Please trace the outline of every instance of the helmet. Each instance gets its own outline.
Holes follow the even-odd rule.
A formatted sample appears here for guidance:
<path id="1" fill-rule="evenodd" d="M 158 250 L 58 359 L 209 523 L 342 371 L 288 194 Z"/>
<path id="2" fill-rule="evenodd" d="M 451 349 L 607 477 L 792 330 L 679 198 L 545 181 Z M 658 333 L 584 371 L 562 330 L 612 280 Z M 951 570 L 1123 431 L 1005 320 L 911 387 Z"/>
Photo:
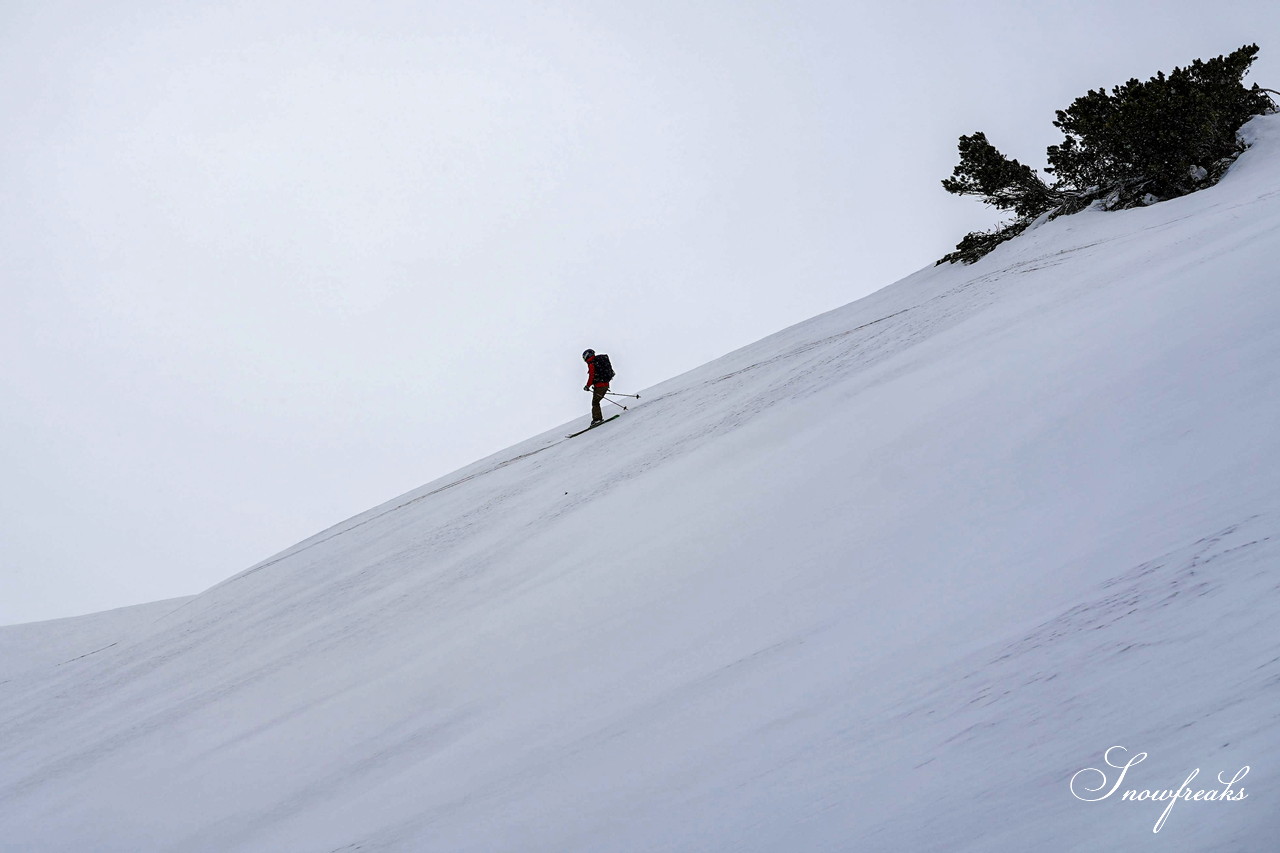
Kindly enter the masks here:
<path id="1" fill-rule="evenodd" d="M 593 349 L 585 349 L 582 354 L 582 358 L 585 360 L 589 358 L 594 357 L 596 353 Z"/>

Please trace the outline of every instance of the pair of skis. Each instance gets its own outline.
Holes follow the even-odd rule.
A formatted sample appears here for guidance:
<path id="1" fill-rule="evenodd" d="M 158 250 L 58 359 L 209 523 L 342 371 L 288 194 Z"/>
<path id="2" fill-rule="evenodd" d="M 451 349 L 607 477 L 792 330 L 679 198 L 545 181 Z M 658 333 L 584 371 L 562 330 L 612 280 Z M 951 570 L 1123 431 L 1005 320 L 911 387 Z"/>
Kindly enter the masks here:
<path id="1" fill-rule="evenodd" d="M 572 433 L 566 436 L 566 438 L 570 438 L 575 437 L 605 424 L 620 417 L 620 413 L 603 420 L 577 432 Z"/>
<path id="2" fill-rule="evenodd" d="M 567 435 L 566 438 L 573 438 L 620 417 L 620 413 L 602 420 L 598 423 L 594 423 L 586 428 L 582 430 Z M 616 396 L 627 397 L 639 400 L 641 395 L 635 394 L 626 394 L 618 392 L 607 392 L 608 396 Z M 608 400 L 623 409 L 623 411 L 627 411 L 628 407 L 619 404 L 612 400 Z"/>

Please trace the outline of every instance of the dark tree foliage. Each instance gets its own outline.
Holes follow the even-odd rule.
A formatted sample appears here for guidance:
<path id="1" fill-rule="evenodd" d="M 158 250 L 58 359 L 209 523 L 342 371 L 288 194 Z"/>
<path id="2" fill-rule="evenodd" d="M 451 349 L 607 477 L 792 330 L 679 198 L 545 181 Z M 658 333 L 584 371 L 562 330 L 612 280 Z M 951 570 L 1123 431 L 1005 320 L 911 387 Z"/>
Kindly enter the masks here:
<path id="1" fill-rule="evenodd" d="M 981 196 L 985 203 L 1013 212 L 1016 220 L 993 231 L 969 234 L 943 261 L 971 263 L 1024 230 L 1036 218 L 1047 213 L 1052 217 L 1076 212 L 1099 200 L 1108 210 L 1130 207 L 1184 195 L 1214 184 L 1244 147 L 1236 133 L 1250 117 L 1276 108 L 1263 89 L 1243 86 L 1242 80 L 1259 53 L 1257 45 L 1247 45 L 1232 53 L 1204 62 L 1197 59 L 1191 65 L 1140 83 L 1136 78 L 1111 90 L 1090 91 L 1056 114 L 1055 126 L 1064 133 L 1064 142 L 1048 147 L 1049 171 L 1056 180 L 1049 186 L 1031 168 L 1003 156 L 981 132 L 959 138 L 960 163 L 942 184 L 949 193 Z"/>
<path id="2" fill-rule="evenodd" d="M 955 262 L 972 263 L 989 253 L 997 246 L 1022 233 L 1030 224 L 1031 220 L 1017 220 L 987 232 L 971 232 L 958 243 L 955 251 L 941 258 L 935 265 L 947 262 Z"/>
<path id="3" fill-rule="evenodd" d="M 984 202 L 1001 210 L 1012 210 L 1017 218 L 1012 223 L 988 232 L 972 232 L 951 252 L 937 263 L 960 261 L 970 264 L 988 253 L 998 245 L 1022 232 L 1035 218 L 1059 205 L 1062 197 L 1045 183 L 1033 169 L 1003 155 L 990 143 L 981 131 L 969 136 L 961 136 L 959 142 L 960 162 L 954 169 L 951 178 L 943 180 L 943 187 L 952 194 L 980 196 Z"/>
<path id="4" fill-rule="evenodd" d="M 1049 188 L 1033 169 L 1003 155 L 990 143 L 981 131 L 969 136 L 961 136 L 959 142 L 960 162 L 953 171 L 952 178 L 941 181 L 945 190 L 958 195 L 975 195 L 983 197 L 984 202 L 1002 210 L 1012 210 L 1020 218 L 1035 217 L 1054 206 L 1059 200 L 1059 195 Z"/>
<path id="5" fill-rule="evenodd" d="M 1099 89 L 1077 99 L 1067 110 L 1057 111 L 1055 125 L 1067 136 L 1062 144 L 1048 147 L 1049 171 L 1078 192 L 1097 186 L 1144 182 L 1149 193 L 1165 199 L 1196 190 L 1193 167 L 1204 169 L 1223 157 L 1233 156 L 1241 150 L 1235 133 L 1249 117 L 1266 111 L 1272 103 L 1257 86 L 1246 90 L 1241 81 L 1258 54 L 1258 46 L 1248 45 L 1227 56 L 1204 62 L 1196 60 L 1188 68 L 1177 68 L 1167 77 L 1162 73 L 1144 83 L 1134 79 L 1108 94 Z"/>

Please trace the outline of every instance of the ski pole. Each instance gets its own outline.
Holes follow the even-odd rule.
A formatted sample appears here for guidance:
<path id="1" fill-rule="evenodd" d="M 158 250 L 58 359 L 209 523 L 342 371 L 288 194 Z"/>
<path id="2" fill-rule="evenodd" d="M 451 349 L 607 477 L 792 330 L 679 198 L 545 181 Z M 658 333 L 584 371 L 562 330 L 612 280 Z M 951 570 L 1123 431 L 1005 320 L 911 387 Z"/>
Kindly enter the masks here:
<path id="1" fill-rule="evenodd" d="M 636 394 L 627 394 L 620 392 L 614 392 L 610 391 L 605 394 L 610 394 L 615 396 L 630 397 L 628 398 L 640 399 L 640 395 Z"/>
<path id="2" fill-rule="evenodd" d="M 627 410 L 627 407 L 621 404 L 617 403 L 613 400 L 606 397 L 602 398 L 609 402 L 616 406 L 618 406 L 624 410 Z"/>

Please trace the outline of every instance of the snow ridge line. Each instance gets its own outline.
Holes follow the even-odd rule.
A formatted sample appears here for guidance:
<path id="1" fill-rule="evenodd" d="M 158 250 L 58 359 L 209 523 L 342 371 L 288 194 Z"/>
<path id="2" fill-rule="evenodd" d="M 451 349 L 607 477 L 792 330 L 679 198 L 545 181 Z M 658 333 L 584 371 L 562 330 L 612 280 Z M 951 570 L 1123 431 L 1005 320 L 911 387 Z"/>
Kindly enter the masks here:
<path id="1" fill-rule="evenodd" d="M 473 473 L 339 529 L 329 528 L 333 532 L 317 534 L 322 538 L 315 539 L 250 568 L 237 575 L 211 587 L 209 591 L 242 579 L 379 519 L 454 487 L 481 476 L 492 473 L 505 467 L 559 445 L 569 438 L 561 438 L 541 447 L 503 461 L 489 468 Z M 922 307 L 922 305 L 913 305 L 860 325 L 807 342 L 778 355 L 705 381 L 702 385 L 712 385 L 769 364 L 775 363 L 815 349 L 825 344 Z M 683 389 L 646 401 L 652 403 L 679 395 L 690 389 Z M 188 602 L 160 619 L 166 618 L 192 602 Z M 943 294 L 926 301 L 947 297 Z M 347 523 L 341 522 L 335 528 Z"/>
<path id="2" fill-rule="evenodd" d="M 786 351 L 706 381 L 703 385 L 712 385 L 751 371 L 813 350 L 844 337 L 899 316 L 916 310 L 934 302 L 951 298 L 975 285 L 989 283 L 1000 279 L 1013 268 L 1001 268 L 1001 269 L 967 280 L 943 292 L 930 297 L 918 304 L 906 307 L 871 321 L 800 344 Z M 649 403 L 684 393 L 692 388 L 687 388 L 654 398 Z M 1065 254 L 1089 247 L 1105 241 L 1097 242 L 1058 253 Z"/>
<path id="3" fill-rule="evenodd" d="M 489 474 L 563 443 L 566 439 L 560 439 L 541 447 L 519 455 L 499 463 L 490 468 L 471 474 L 437 488 L 342 528 L 326 535 L 318 534 L 324 538 L 316 539 L 251 568 L 240 574 L 210 588 L 214 589 L 244 578 L 250 575 L 363 526 L 449 489 L 481 476 Z"/>
<path id="4" fill-rule="evenodd" d="M 321 533 L 319 538 L 274 557 L 212 587 L 209 591 L 242 579 L 379 519 L 476 478 L 491 473 L 556 446 L 569 439 L 561 438 L 541 447 L 503 461 L 489 468 L 473 473 L 347 526 L 334 525 L 343 529 L 330 528 L 331 533 Z M 703 385 L 715 384 L 749 371 L 807 352 L 824 344 L 917 309 L 921 305 L 914 305 L 865 323 L 798 346 L 786 352 L 706 381 Z M 655 398 L 651 402 L 655 402 L 679 395 L 689 389 L 683 389 Z"/>
<path id="5" fill-rule="evenodd" d="M 706 384 L 715 384 L 763 366 L 781 361 L 812 350 L 838 339 L 905 313 L 915 310 L 921 306 L 917 305 L 905 308 L 885 316 L 850 329 L 835 333 L 822 338 L 804 343 L 776 356 L 739 369 L 710 380 Z"/>

